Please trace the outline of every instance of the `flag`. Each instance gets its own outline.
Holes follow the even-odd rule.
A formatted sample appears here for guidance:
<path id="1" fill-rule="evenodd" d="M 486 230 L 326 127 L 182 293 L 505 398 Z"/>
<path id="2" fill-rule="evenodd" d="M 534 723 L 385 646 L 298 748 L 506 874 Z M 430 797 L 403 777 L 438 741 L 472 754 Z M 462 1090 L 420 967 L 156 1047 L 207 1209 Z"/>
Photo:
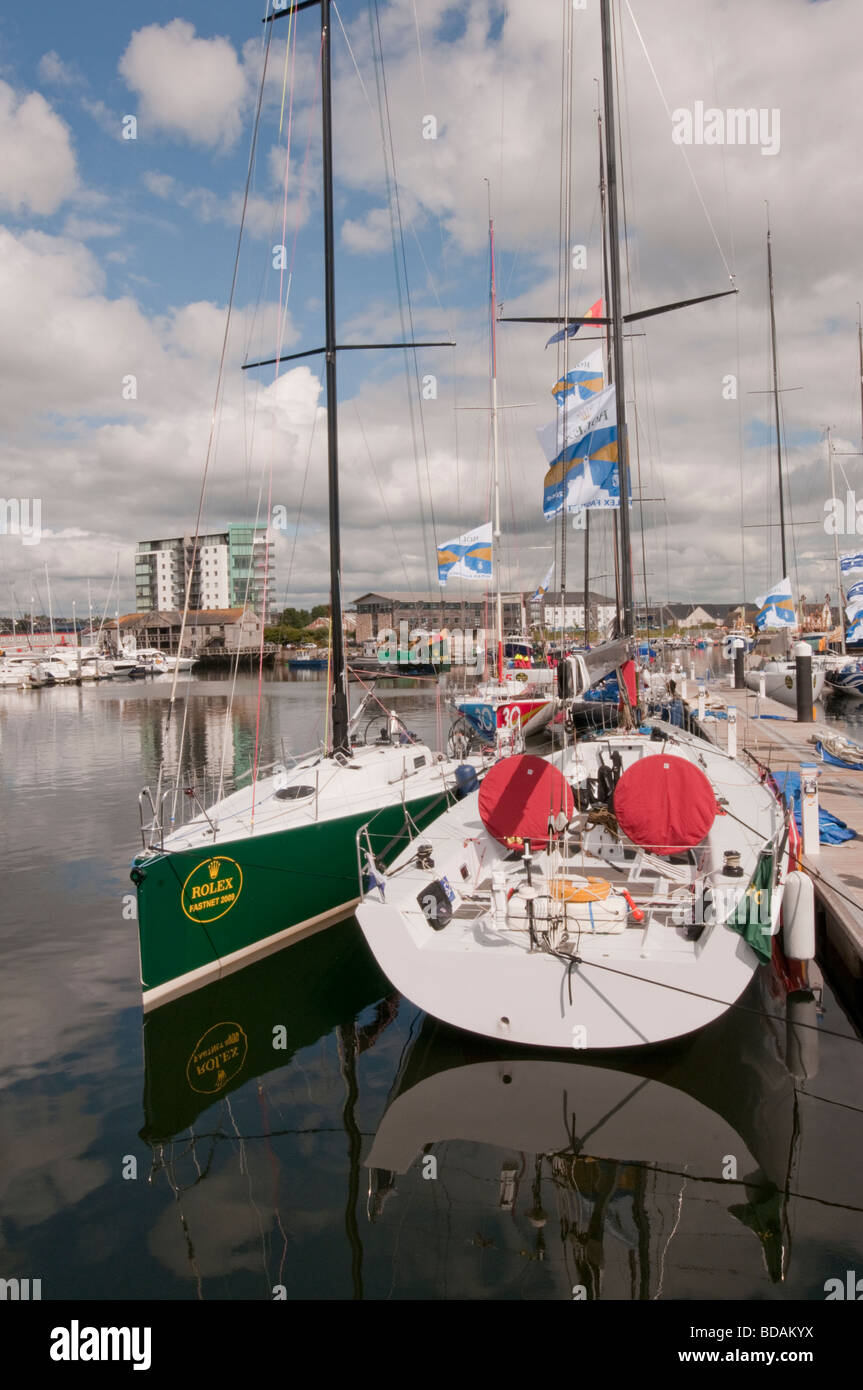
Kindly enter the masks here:
<path id="1" fill-rule="evenodd" d="M 863 611 L 863 578 L 851 584 L 846 591 L 846 606 L 845 610 L 847 618 L 852 619 L 859 613 Z"/>
<path id="2" fill-rule="evenodd" d="M 603 372 L 603 354 L 600 348 L 579 363 L 552 387 L 552 393 L 561 409 L 567 401 L 583 401 L 601 391 L 604 383 Z"/>
<path id="3" fill-rule="evenodd" d="M 843 575 L 848 575 L 859 572 L 863 574 L 863 550 L 855 552 L 843 552 L 840 556 L 840 570 Z"/>
<path id="4" fill-rule="evenodd" d="M 552 578 L 555 566 L 553 560 L 545 577 L 532 596 L 531 603 L 540 600 L 548 591 Z"/>
<path id="5" fill-rule="evenodd" d="M 537 436 L 551 466 L 583 456 L 579 444 L 589 432 L 602 428 L 614 428 L 616 438 L 616 388 L 612 385 L 574 405 L 565 412 L 561 411 L 553 422 L 537 429 Z"/>
<path id="6" fill-rule="evenodd" d="M 577 323 L 573 323 L 567 325 L 551 337 L 546 344 L 546 347 L 554 343 L 561 341 L 567 336 L 571 338 L 578 332 L 581 325 Z M 587 312 L 582 318 L 603 318 L 603 302 L 601 297 Z"/>
<path id="7" fill-rule="evenodd" d="M 567 512 L 590 508 L 620 507 L 620 498 L 615 390 L 613 384 L 566 413 L 565 430 L 563 412 L 557 422 L 536 431 L 551 465 L 544 479 L 543 512 L 547 520 L 555 516 L 565 508 Z"/>
<path id="8" fill-rule="evenodd" d="M 756 616 L 755 625 L 759 631 L 767 629 L 779 629 L 797 626 L 797 620 L 794 608 L 790 580 L 785 578 L 770 589 L 768 594 L 755 600 L 759 610 Z"/>
<path id="9" fill-rule="evenodd" d="M 848 623 L 846 630 L 846 643 L 854 644 L 859 643 L 863 643 L 863 612 L 860 612 L 853 620 Z"/>
<path id="10" fill-rule="evenodd" d="M 437 549 L 438 578 L 441 585 L 445 585 L 449 577 L 482 579 L 492 577 L 492 523 L 487 524 L 445 543 Z"/>

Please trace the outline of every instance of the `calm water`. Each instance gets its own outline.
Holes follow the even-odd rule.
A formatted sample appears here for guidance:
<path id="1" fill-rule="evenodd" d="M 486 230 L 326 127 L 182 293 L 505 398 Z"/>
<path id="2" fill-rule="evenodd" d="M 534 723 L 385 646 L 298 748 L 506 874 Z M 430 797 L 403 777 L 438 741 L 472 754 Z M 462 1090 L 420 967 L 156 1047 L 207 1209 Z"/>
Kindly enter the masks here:
<path id="1" fill-rule="evenodd" d="M 828 988 L 819 1033 L 790 1034 L 782 1017 L 729 1016 L 687 1044 L 603 1063 L 475 1045 L 430 1024 L 381 977 L 351 922 L 141 1019 L 135 920 L 129 920 L 129 863 L 139 843 L 137 792 L 153 778 L 167 737 L 165 679 L 31 692 L 0 691 L 2 902 L 0 909 L 0 1143 L 0 1277 L 42 1278 L 43 1298 L 270 1299 L 279 1285 L 290 1298 L 567 1299 L 576 1284 L 605 1299 L 822 1299 L 824 1280 L 863 1267 L 863 1195 L 858 1158 L 863 1148 L 863 1050 Z M 323 718 L 323 681 L 308 677 L 267 681 L 259 710 L 264 760 L 310 747 Z M 227 684 L 194 681 L 190 739 L 200 761 L 216 762 L 225 724 Z M 189 1077 L 188 1061 L 207 1035 L 236 1038 L 236 1070 L 217 1098 Z M 258 716 L 255 684 L 245 679 L 228 721 L 230 771 L 248 768 Z M 412 729 L 436 741 L 441 715 L 432 692 L 406 687 L 385 695 Z M 747 1002 L 777 1011 L 756 989 Z M 863 712 L 847 731 L 863 736 Z"/>

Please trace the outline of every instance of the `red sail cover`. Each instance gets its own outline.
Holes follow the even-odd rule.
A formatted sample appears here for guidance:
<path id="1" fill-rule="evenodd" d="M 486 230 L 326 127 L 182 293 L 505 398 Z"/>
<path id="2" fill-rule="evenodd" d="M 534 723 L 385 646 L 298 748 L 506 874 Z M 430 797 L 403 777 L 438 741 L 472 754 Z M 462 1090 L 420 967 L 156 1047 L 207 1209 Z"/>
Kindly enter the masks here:
<path id="1" fill-rule="evenodd" d="M 709 831 L 717 812 L 716 796 L 708 779 L 692 762 L 676 755 L 659 754 L 642 757 L 622 774 L 614 791 L 614 813 L 621 829 L 633 843 L 646 850 L 661 855 L 673 854 L 697 845 Z"/>
<path id="2" fill-rule="evenodd" d="M 574 799 L 570 786 L 559 770 L 543 758 L 533 755 L 521 755 L 502 759 L 491 768 L 482 781 L 479 796 L 480 816 L 487 830 L 498 842 L 510 847 L 519 846 L 526 840 L 538 848 L 548 845 L 548 820 L 564 812 L 568 820 L 574 812 Z"/>

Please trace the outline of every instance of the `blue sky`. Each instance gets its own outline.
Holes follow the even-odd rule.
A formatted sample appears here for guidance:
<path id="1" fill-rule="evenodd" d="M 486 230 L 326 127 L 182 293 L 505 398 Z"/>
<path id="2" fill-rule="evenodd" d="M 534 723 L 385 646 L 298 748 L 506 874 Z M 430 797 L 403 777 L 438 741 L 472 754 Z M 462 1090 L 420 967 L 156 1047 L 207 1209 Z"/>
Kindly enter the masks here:
<path id="1" fill-rule="evenodd" d="M 0 132 L 8 155 L 0 172 L 1 303 L 6 327 L 0 347 L 0 425 L 7 443 L 2 495 L 41 498 L 43 536 L 37 547 L 0 535 L 0 612 L 24 597 L 47 562 L 60 608 L 81 601 L 88 578 L 104 594 L 119 558 L 122 610 L 131 606 L 134 541 L 193 528 L 207 444 L 264 33 L 261 5 L 142 3 L 133 8 L 92 0 L 84 12 L 59 3 L 0 16 Z M 771 520 L 776 507 L 769 395 L 770 384 L 764 255 L 765 199 L 772 207 L 781 382 L 806 388 L 783 396 L 795 515 L 819 517 L 826 494 L 823 428 L 832 423 L 846 449 L 860 447 L 856 347 L 861 189 L 856 63 L 863 18 L 853 0 L 727 0 L 620 0 L 624 74 L 619 111 L 629 224 L 628 308 L 726 288 L 732 270 L 739 296 L 651 322 L 628 351 L 644 489 L 646 538 L 650 590 L 672 599 L 730 599 L 773 580 L 771 556 L 747 518 Z M 380 1 L 379 20 L 415 336 L 455 340 L 457 349 L 419 354 L 418 373 L 437 376 L 437 396 L 421 402 L 401 354 L 343 354 L 340 390 L 346 598 L 373 587 L 428 589 L 434 580 L 434 544 L 484 521 L 489 500 L 487 179 L 492 187 L 500 293 L 510 314 L 552 313 L 558 301 L 560 5 Z M 211 530 L 254 512 L 260 487 L 293 518 L 289 533 L 277 535 L 278 600 L 306 604 L 325 598 L 327 553 L 320 359 L 280 373 L 241 374 L 242 360 L 274 351 L 280 276 L 271 259 L 281 233 L 285 144 L 278 131 L 287 20 L 276 23 L 204 519 Z M 338 322 L 342 340 L 402 338 L 408 299 L 400 265 L 401 314 L 391 235 L 394 210 L 381 147 L 379 89 L 367 3 L 345 0 L 334 25 Z M 543 328 L 499 328 L 505 583 L 532 589 L 546 571 L 552 543 L 540 512 L 544 462 L 534 431 L 554 415 L 549 390 L 562 365 Z M 293 267 L 284 336 L 288 352 L 322 342 L 317 14 L 301 14 L 296 54 L 286 242 Z M 577 17 L 573 118 L 573 243 L 587 246 L 587 268 L 573 273 L 573 311 L 588 307 L 600 291 L 594 78 L 599 74 L 597 5 Z M 671 141 L 668 110 L 699 102 L 779 111 L 783 141 L 772 158 L 755 148 L 679 148 Z M 830 552 L 810 525 L 798 557 L 801 583 L 829 584 Z M 607 518 L 594 529 L 595 571 L 610 571 Z M 137 139 L 121 139 L 124 115 L 136 116 Z M 580 537 L 572 539 L 571 572 L 581 573 Z M 136 399 L 120 396 L 126 374 L 137 377 Z M 729 373 L 739 378 L 736 400 L 721 392 Z M 438 138 L 423 140 L 423 119 L 432 114 Z"/>

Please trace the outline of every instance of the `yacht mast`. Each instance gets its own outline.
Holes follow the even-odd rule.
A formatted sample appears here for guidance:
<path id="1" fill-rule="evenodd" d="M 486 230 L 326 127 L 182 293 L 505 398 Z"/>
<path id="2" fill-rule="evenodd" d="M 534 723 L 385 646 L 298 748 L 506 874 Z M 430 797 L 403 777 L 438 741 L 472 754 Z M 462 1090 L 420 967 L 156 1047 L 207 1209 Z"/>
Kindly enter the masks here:
<path id="1" fill-rule="evenodd" d="M 620 252 L 617 186 L 618 182 L 614 104 L 611 17 L 611 0 L 601 0 L 601 19 L 606 170 L 608 193 L 608 218 L 611 303 L 610 314 L 612 333 L 612 380 L 616 387 L 616 402 L 619 464 L 621 581 L 624 638 L 634 634 L 634 621 L 631 542 L 630 538 L 628 445 L 625 412 L 625 391 L 623 361 L 623 313 L 621 299 Z"/>
<path id="2" fill-rule="evenodd" d="M 777 451 L 782 567 L 782 578 L 788 578 L 788 572 L 783 482 L 777 354 L 771 236 L 769 225 L 769 210 L 768 212 L 767 248 L 771 338 L 773 389 Z"/>
<path id="3" fill-rule="evenodd" d="M 492 437 L 494 518 L 493 531 L 493 558 L 496 611 L 497 662 L 498 678 L 503 680 L 503 632 L 500 545 L 501 540 L 497 402 L 496 359 L 496 289 L 494 255 L 494 234 L 493 221 L 489 218 L 490 261 L 491 357 L 491 415 Z"/>
<path id="4" fill-rule="evenodd" d="M 861 441 L 863 441 L 863 314 L 860 303 L 858 301 L 858 364 L 860 384 L 861 402 Z"/>
<path id="5" fill-rule="evenodd" d="M 325 344 L 328 450 L 330 593 L 332 660 L 331 733 L 329 754 L 350 753 L 347 672 L 342 605 L 339 494 L 335 292 L 334 275 L 335 246 L 334 237 L 331 82 L 331 35 L 330 0 L 321 0 L 321 36 L 324 258 L 325 266 Z"/>
<path id="6" fill-rule="evenodd" d="M 835 573 L 837 588 L 839 621 L 841 637 L 841 654 L 846 655 L 844 603 L 841 575 L 841 568 L 838 535 L 836 528 L 833 533 L 834 546 Z M 827 433 L 831 497 L 836 497 L 834 458 L 831 430 L 828 426 Z"/>

